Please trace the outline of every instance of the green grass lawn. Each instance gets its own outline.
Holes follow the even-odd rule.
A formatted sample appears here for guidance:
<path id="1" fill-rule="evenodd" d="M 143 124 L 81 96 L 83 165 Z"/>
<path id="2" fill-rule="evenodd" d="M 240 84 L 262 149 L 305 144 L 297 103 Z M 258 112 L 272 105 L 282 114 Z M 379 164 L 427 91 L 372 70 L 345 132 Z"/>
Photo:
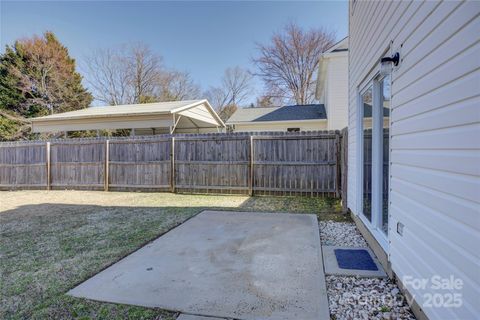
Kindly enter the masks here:
<path id="1" fill-rule="evenodd" d="M 68 191 L 19 191 L 15 192 L 0 192 L 0 289 L 1 295 L 0 318 L 5 319 L 165 319 L 175 319 L 177 315 L 163 310 L 97 302 L 66 296 L 65 292 L 172 228 L 205 209 L 305 213 L 315 213 L 321 219 L 346 220 L 346 216 L 336 213 L 339 209 L 338 201 L 325 198 L 293 197 L 258 197 L 202 195 L 182 195 L 167 193 L 147 193 Z"/>

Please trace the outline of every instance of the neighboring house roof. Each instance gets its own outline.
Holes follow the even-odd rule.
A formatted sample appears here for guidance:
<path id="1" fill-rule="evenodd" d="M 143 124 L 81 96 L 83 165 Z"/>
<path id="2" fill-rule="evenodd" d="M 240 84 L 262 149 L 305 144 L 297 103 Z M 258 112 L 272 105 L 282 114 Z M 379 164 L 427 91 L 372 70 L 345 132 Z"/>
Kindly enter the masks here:
<path id="1" fill-rule="evenodd" d="M 187 118 L 190 125 L 197 127 L 222 127 L 226 126 L 210 105 L 206 99 L 201 100 L 191 100 L 168 102 L 164 102 L 141 104 L 121 105 L 97 107 L 91 107 L 74 111 L 50 115 L 31 119 L 33 132 L 37 132 L 60 131 L 65 130 L 66 126 L 70 126 L 72 130 L 86 130 L 110 128 L 125 128 L 126 122 L 129 129 L 128 122 L 132 123 L 132 128 L 137 128 L 158 123 L 158 126 L 164 126 L 166 122 L 160 125 L 159 119 L 173 119 L 171 115 L 177 115 L 178 118 Z M 178 124 L 183 125 L 187 120 L 182 120 Z M 138 121 L 134 126 L 134 121 Z"/>
<path id="2" fill-rule="evenodd" d="M 336 43 L 323 52 L 323 55 L 333 52 L 337 52 L 348 51 L 348 36 L 347 36 Z"/>
<path id="3" fill-rule="evenodd" d="M 243 123 L 250 122 L 261 122 L 284 121 L 320 120 L 322 119 L 326 119 L 326 112 L 323 104 L 312 104 L 308 105 L 295 105 L 276 107 L 241 108 L 239 109 L 228 119 L 227 124 Z"/>

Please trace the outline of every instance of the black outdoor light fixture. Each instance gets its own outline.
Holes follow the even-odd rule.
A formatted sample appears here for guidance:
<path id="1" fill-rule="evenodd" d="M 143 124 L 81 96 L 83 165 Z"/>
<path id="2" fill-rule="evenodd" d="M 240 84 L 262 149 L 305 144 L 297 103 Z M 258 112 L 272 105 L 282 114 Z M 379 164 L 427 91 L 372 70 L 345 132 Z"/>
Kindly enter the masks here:
<path id="1" fill-rule="evenodd" d="M 396 52 L 393 56 L 389 57 L 384 57 L 381 59 L 380 68 L 380 73 L 382 76 L 386 76 L 391 74 L 393 69 L 393 66 L 398 66 L 398 65 L 400 61 L 400 56 L 399 52 Z"/>
<path id="2" fill-rule="evenodd" d="M 400 56 L 399 52 L 396 52 L 393 56 L 389 57 L 385 57 L 381 59 L 381 63 L 384 64 L 388 63 L 390 62 L 394 64 L 394 66 L 398 66 L 400 60 Z"/>

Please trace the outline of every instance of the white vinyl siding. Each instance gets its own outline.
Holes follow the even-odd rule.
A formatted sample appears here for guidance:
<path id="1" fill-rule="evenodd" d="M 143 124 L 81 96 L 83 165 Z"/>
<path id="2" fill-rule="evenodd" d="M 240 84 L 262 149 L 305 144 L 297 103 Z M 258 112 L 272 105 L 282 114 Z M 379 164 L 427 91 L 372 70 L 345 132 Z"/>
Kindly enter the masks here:
<path id="1" fill-rule="evenodd" d="M 358 117 L 357 103 L 359 86 L 371 77 L 384 53 L 400 52 L 402 62 L 392 74 L 392 89 L 390 176 L 390 208 L 389 257 L 392 268 L 401 281 L 405 276 L 430 279 L 434 274 L 446 278 L 452 275 L 463 280 L 464 286 L 461 291 L 463 303 L 461 308 L 422 308 L 430 319 L 475 319 L 480 313 L 480 251 L 477 247 L 480 243 L 480 20 L 480 1 L 404 1 L 400 2 L 374 1 L 356 1 L 354 12 L 350 6 L 349 103 L 349 147 L 348 206 L 355 214 L 359 214 L 360 200 L 358 196 L 359 181 L 356 155 L 358 151 L 357 127 Z M 433 293 L 429 287 L 425 292 L 407 285 L 408 292 L 412 293 L 421 307 L 425 301 L 424 293 Z M 396 231 L 397 221 L 405 225 L 402 237 Z M 450 291 L 438 290 L 442 294 Z"/>
<path id="2" fill-rule="evenodd" d="M 348 55 L 346 52 L 342 52 L 337 56 L 332 56 L 328 58 L 328 67 L 326 83 L 327 90 L 326 99 L 328 126 L 328 130 L 340 130 L 344 128 L 348 125 Z"/>

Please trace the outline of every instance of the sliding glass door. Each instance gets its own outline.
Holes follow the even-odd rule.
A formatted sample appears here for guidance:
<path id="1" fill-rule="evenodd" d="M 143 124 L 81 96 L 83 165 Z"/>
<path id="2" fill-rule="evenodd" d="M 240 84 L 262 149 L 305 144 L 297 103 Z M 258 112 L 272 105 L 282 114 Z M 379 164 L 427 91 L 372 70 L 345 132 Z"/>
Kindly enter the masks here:
<path id="1" fill-rule="evenodd" d="M 365 222 L 376 238 L 383 238 L 385 244 L 386 242 L 388 231 L 388 208 L 389 186 L 389 139 L 391 87 L 390 76 L 381 77 L 377 76 L 365 86 L 364 90 L 361 91 L 359 99 L 361 116 L 359 125 L 361 129 L 359 132 L 361 136 L 360 158 L 361 162 L 361 198 L 362 202 L 361 213 Z"/>
<path id="2" fill-rule="evenodd" d="M 363 127 L 363 168 L 363 188 L 362 192 L 363 198 L 362 214 L 371 222 L 372 218 L 372 160 L 373 155 L 372 136 L 372 107 L 373 103 L 372 99 L 373 91 L 372 86 L 369 86 L 361 96 L 363 115 L 362 127 Z"/>
<path id="3" fill-rule="evenodd" d="M 381 182 L 380 180 L 382 193 L 381 200 L 381 219 L 380 223 L 381 229 L 385 234 L 388 234 L 388 210 L 389 188 L 389 158 L 390 154 L 389 150 L 390 132 L 390 119 L 391 97 L 391 87 L 390 76 L 387 76 L 380 80 L 380 103 L 382 107 L 382 119 L 381 124 L 382 128 L 381 133 L 381 143 L 380 158 L 382 163 Z"/>

